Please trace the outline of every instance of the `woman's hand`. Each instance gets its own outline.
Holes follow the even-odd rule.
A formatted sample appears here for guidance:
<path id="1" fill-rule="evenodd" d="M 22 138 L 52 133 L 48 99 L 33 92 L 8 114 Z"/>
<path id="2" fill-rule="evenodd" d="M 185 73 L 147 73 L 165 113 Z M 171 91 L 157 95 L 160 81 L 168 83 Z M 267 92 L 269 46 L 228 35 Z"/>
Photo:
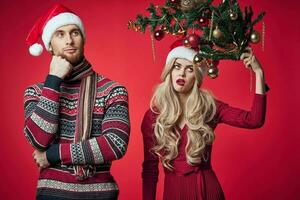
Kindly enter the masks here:
<path id="1" fill-rule="evenodd" d="M 252 49 L 249 47 L 248 46 L 245 50 L 245 51 L 240 57 L 247 69 L 251 68 L 254 72 L 256 76 L 256 88 L 255 93 L 258 94 L 264 94 L 266 89 L 265 85 L 264 74 L 261 64 L 255 56 Z"/>
<path id="2" fill-rule="evenodd" d="M 244 50 L 246 51 L 241 55 L 240 59 L 244 61 L 243 62 L 245 66 L 245 67 L 249 69 L 250 68 L 254 71 L 254 73 L 261 72 L 262 72 L 262 68 L 260 63 L 256 57 L 255 56 L 253 52 L 252 48 L 248 47 Z"/>
<path id="3" fill-rule="evenodd" d="M 34 160 L 39 168 L 41 170 L 50 166 L 50 164 L 47 159 L 46 154 L 46 152 L 38 151 L 40 150 L 35 150 L 32 155 L 33 155 Z"/>

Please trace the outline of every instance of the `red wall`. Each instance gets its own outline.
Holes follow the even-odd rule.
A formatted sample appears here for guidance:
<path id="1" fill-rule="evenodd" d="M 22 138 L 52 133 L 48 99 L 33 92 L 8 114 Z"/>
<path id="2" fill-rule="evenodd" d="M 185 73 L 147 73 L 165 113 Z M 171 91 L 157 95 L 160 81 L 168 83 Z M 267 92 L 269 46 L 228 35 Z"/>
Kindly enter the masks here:
<path id="1" fill-rule="evenodd" d="M 299 191 L 299 145 L 299 132 L 296 127 L 299 109 L 299 93 L 297 77 L 300 72 L 297 63 L 300 29 L 298 20 L 299 4 L 298 0 L 276 1 L 258 0 L 254 2 L 249 0 L 240 0 L 242 6 L 252 4 L 255 14 L 262 10 L 266 11 L 266 31 L 265 52 L 261 51 L 260 45 L 254 46 L 255 52 L 264 67 L 266 79 L 271 89 L 268 95 L 268 106 L 265 126 L 257 130 L 247 130 L 221 125 L 216 130 L 216 139 L 213 152 L 213 164 L 228 200 L 300 199 Z M 93 64 L 95 70 L 104 75 L 123 84 L 128 88 L 130 97 L 130 112 L 132 129 L 129 147 L 126 156 L 121 160 L 114 162 L 112 171 L 120 187 L 120 200 L 128 200 L 141 199 L 141 165 L 143 160 L 142 151 L 142 139 L 140 129 L 140 125 L 144 112 L 148 108 L 151 95 L 154 87 L 158 82 L 169 46 L 174 38 L 169 37 L 156 44 L 157 52 L 157 63 L 152 63 L 151 46 L 149 34 L 142 34 L 127 30 L 127 21 L 135 17 L 137 13 L 144 13 L 150 2 L 157 4 L 163 4 L 162 0 L 143 1 L 135 0 L 119 1 L 115 0 L 107 1 L 81 1 L 65 0 L 61 2 L 79 14 L 85 23 L 87 33 L 86 56 Z M 38 174 L 38 170 L 31 156 L 33 150 L 23 135 L 23 93 L 26 86 L 44 80 L 48 71 L 50 56 L 46 53 L 37 58 L 30 56 L 25 41 L 28 32 L 37 18 L 47 10 L 55 1 L 41 1 L 37 0 L 25 1 L 13 1 L 5 0 L 1 2 L 0 23 L 1 34 L 0 45 L 0 67 L 2 94 L 0 99 L 1 115 L 0 176 L 1 180 L 0 187 L 1 199 L 34 199 Z M 251 106 L 252 95 L 249 90 L 250 75 L 241 62 L 224 61 L 220 62 L 220 77 L 214 80 L 207 79 L 204 86 L 210 89 L 220 99 L 232 105 L 247 109 Z M 158 186 L 158 199 L 162 198 L 163 177 L 162 172 Z M 261 29 L 261 22 L 257 27 Z"/>

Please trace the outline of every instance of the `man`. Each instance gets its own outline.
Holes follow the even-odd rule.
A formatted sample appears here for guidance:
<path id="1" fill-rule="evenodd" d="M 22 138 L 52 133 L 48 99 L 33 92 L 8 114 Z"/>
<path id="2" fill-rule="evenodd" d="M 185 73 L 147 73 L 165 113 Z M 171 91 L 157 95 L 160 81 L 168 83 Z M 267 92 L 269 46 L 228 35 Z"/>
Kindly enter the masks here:
<path id="1" fill-rule="evenodd" d="M 130 128 L 128 108 L 128 96 L 125 87 L 98 74 L 93 71 L 91 65 L 84 56 L 85 31 L 82 22 L 78 16 L 60 4 L 56 4 L 42 17 L 36 23 L 30 32 L 26 41 L 30 45 L 29 52 L 36 57 L 42 53 L 43 47 L 37 43 L 41 36 L 46 50 L 50 52 L 52 56 L 49 73 L 44 83 L 39 83 L 26 88 L 24 99 L 25 115 L 25 122 L 24 133 L 35 150 L 32 155 L 40 170 L 40 174 L 37 187 L 37 199 L 118 199 L 118 187 L 110 173 L 111 162 L 122 157 L 126 151 L 129 138 Z"/>

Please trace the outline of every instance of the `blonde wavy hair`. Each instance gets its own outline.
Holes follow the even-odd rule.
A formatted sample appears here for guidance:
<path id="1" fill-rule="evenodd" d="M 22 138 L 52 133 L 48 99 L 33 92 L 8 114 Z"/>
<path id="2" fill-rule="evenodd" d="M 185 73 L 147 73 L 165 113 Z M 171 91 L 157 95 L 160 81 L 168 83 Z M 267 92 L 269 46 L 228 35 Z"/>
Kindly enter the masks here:
<path id="1" fill-rule="evenodd" d="M 184 114 L 188 130 L 187 134 L 188 140 L 185 149 L 187 161 L 189 165 L 197 165 L 201 163 L 205 156 L 204 154 L 206 146 L 212 144 L 214 137 L 214 131 L 206 124 L 212 120 L 216 112 L 216 108 L 213 96 L 208 92 L 199 88 L 201 85 L 204 77 L 198 66 L 194 65 L 195 78 L 195 82 L 186 103 L 186 112 L 184 113 L 180 105 L 179 99 L 177 94 L 173 87 L 171 77 L 171 72 L 176 59 L 174 59 L 166 65 L 161 76 L 161 82 L 156 88 L 150 103 L 150 107 L 153 112 L 157 112 L 158 116 L 154 125 L 154 137 L 155 145 L 152 149 L 153 152 L 159 156 L 162 162 L 163 166 L 170 170 L 174 169 L 170 162 L 178 156 L 178 146 L 181 136 L 176 130 L 176 126 L 182 114 Z"/>

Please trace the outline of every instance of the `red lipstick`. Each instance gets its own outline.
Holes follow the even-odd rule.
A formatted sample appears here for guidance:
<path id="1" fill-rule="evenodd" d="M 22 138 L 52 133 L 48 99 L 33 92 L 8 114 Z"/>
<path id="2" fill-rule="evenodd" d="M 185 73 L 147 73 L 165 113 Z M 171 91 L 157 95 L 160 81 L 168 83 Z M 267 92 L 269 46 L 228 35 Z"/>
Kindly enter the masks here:
<path id="1" fill-rule="evenodd" d="M 177 79 L 176 82 L 178 85 L 183 86 L 184 86 L 185 82 L 185 80 L 183 79 Z"/>

